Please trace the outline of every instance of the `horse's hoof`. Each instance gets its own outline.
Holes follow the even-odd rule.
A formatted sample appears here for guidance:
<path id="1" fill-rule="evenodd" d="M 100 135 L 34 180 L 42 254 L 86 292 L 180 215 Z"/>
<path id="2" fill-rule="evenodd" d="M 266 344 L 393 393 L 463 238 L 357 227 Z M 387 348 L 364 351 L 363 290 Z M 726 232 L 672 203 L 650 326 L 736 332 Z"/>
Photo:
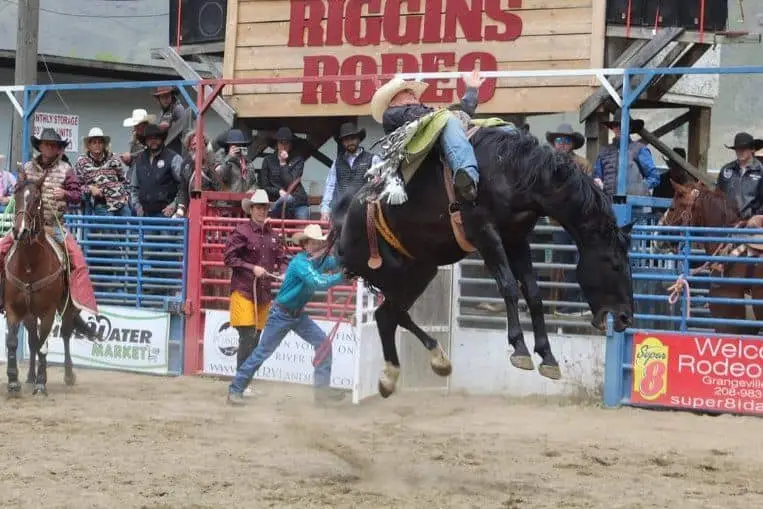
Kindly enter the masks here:
<path id="1" fill-rule="evenodd" d="M 382 375 L 379 379 L 378 388 L 380 394 L 383 398 L 387 398 L 395 391 L 400 372 L 400 368 L 395 366 L 390 363 L 387 363 Z"/>
<path id="2" fill-rule="evenodd" d="M 65 383 L 67 386 L 71 386 L 75 385 L 76 381 L 76 374 L 72 373 L 70 374 L 65 375 L 64 379 Z"/>
<path id="3" fill-rule="evenodd" d="M 519 369 L 526 370 L 534 370 L 534 364 L 530 355 L 518 355 L 514 354 L 510 356 L 510 361 L 513 366 Z"/>
<path id="4" fill-rule="evenodd" d="M 430 365 L 435 374 L 444 377 L 449 376 L 452 372 L 452 366 L 450 361 L 441 346 L 439 344 L 437 347 L 430 351 L 431 357 Z"/>
<path id="5" fill-rule="evenodd" d="M 7 388 L 9 396 L 14 397 L 19 397 L 21 396 L 22 386 L 20 382 L 16 381 L 17 382 L 9 382 L 7 386 Z"/>
<path id="6" fill-rule="evenodd" d="M 553 380 L 557 380 L 561 379 L 561 371 L 559 365 L 553 365 L 541 364 L 538 369 L 539 373 L 543 376 Z"/>
<path id="7" fill-rule="evenodd" d="M 33 395 L 39 395 L 46 396 L 48 395 L 46 387 L 46 385 L 42 384 L 36 384 L 33 393 Z"/>
<path id="8" fill-rule="evenodd" d="M 382 380 L 380 378 L 378 386 L 379 393 L 381 397 L 386 399 L 387 398 L 392 394 L 393 394 L 395 390 L 394 386 L 390 387 L 384 384 Z"/>

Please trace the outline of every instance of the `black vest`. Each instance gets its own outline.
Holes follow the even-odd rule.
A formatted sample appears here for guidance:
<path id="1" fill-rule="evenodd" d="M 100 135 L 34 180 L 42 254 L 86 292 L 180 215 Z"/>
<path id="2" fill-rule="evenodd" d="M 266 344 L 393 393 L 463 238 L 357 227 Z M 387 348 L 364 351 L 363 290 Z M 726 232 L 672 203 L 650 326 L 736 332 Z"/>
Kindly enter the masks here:
<path id="1" fill-rule="evenodd" d="M 177 153 L 165 147 L 153 161 L 153 164 L 149 160 L 149 150 L 145 150 L 138 155 L 135 162 L 135 170 L 138 183 L 138 195 L 140 204 L 146 214 L 152 214 L 160 212 L 173 201 L 178 191 L 178 185 L 172 174 L 172 160 L 176 157 Z"/>
<path id="2" fill-rule="evenodd" d="M 336 184 L 332 198 L 332 204 L 336 204 L 337 200 L 350 188 L 365 182 L 365 173 L 371 168 L 373 159 L 373 153 L 359 147 L 360 152 L 356 157 L 351 167 L 346 159 L 346 152 L 342 151 L 338 156 L 335 162 L 336 176 Z"/>

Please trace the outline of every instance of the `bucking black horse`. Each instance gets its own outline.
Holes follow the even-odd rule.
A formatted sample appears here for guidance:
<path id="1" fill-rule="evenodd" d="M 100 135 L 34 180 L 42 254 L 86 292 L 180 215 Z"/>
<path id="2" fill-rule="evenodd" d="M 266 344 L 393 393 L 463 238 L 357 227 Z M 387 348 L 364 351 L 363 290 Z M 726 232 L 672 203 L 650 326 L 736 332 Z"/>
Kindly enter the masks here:
<path id="1" fill-rule="evenodd" d="M 559 366 L 552 352 L 545 327 L 543 303 L 532 265 L 529 236 L 539 217 L 549 216 L 558 221 L 574 239 L 580 254 L 577 270 L 577 279 L 593 314 L 592 326 L 604 330 L 607 313 L 612 313 L 615 331 L 622 331 L 631 324 L 634 310 L 629 258 L 631 224 L 621 228 L 617 226 L 610 201 L 588 176 L 578 170 L 569 156 L 540 145 L 537 138 L 526 132 L 484 127 L 476 131 L 471 138 L 480 170 L 479 195 L 476 203 L 460 205 L 460 211 L 466 239 L 477 248 L 497 284 L 506 305 L 508 324 L 508 341 L 514 350 L 509 360 L 516 368 L 534 370 L 532 357 L 525 343 L 518 313 L 518 297 L 521 290 L 530 311 L 535 341 L 534 350 L 540 357 L 539 373 L 551 379 L 562 378 Z M 456 240 L 449 216 L 450 205 L 438 150 L 433 150 L 406 185 L 408 200 L 400 205 L 390 205 L 382 199 L 380 212 L 394 237 L 392 244 L 373 231 L 383 263 L 376 270 L 369 267 L 370 244 L 367 229 L 368 202 L 381 194 L 385 183 L 373 180 L 346 192 L 333 209 L 330 237 L 334 251 L 347 272 L 360 277 L 383 294 L 384 300 L 375 313 L 386 366 L 379 380 L 379 392 L 385 398 L 394 392 L 401 369 L 394 337 L 398 325 L 412 332 L 431 353 L 431 367 L 438 375 L 449 376 L 452 365 L 438 342 L 413 322 L 408 311 L 436 275 L 438 267 L 456 263 L 467 255 Z"/>

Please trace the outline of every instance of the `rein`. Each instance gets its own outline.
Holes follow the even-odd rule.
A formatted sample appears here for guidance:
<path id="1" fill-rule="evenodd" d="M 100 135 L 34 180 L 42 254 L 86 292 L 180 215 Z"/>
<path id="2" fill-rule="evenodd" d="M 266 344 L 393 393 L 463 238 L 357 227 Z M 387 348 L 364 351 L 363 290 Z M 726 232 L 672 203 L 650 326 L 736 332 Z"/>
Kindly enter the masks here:
<path id="1" fill-rule="evenodd" d="M 253 282 L 253 299 L 255 311 L 255 316 L 256 320 L 260 320 L 259 313 L 257 295 L 257 286 L 259 277 L 255 276 Z M 261 277 L 269 277 L 279 281 L 283 281 L 283 276 L 266 271 L 265 270 L 265 274 Z"/>

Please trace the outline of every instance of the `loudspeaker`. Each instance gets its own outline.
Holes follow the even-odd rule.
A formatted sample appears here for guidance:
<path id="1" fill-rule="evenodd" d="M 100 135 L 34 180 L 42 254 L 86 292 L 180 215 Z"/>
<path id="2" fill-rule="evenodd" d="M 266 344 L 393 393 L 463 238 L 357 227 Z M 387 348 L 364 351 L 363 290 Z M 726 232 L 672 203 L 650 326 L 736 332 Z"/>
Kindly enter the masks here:
<path id="1" fill-rule="evenodd" d="M 654 27 L 656 19 L 659 14 L 658 27 L 682 27 L 687 30 L 698 31 L 700 27 L 700 15 L 702 7 L 702 0 L 644 0 L 644 8 L 643 13 L 646 20 L 646 26 Z M 704 0 L 704 31 L 715 32 L 725 30 L 728 16 L 728 0 Z"/>
<path id="2" fill-rule="evenodd" d="M 220 42 L 225 40 L 226 17 L 227 9 L 227 0 L 168 0 L 170 4 L 169 18 L 170 22 L 169 39 L 170 46 L 178 45 L 177 37 L 178 31 L 178 18 L 180 18 L 180 45 Z M 182 3 L 179 9 L 179 1 Z"/>
<path id="3" fill-rule="evenodd" d="M 626 25 L 628 9 L 628 4 L 631 3 L 630 26 L 648 26 L 649 23 L 645 16 L 645 0 L 616 0 L 607 0 L 606 21 L 608 24 L 621 25 Z"/>

